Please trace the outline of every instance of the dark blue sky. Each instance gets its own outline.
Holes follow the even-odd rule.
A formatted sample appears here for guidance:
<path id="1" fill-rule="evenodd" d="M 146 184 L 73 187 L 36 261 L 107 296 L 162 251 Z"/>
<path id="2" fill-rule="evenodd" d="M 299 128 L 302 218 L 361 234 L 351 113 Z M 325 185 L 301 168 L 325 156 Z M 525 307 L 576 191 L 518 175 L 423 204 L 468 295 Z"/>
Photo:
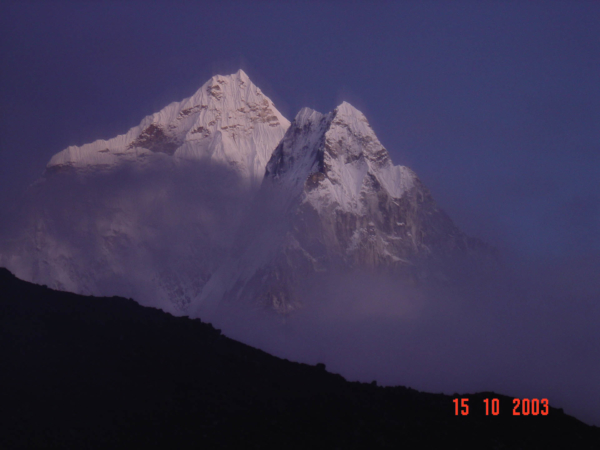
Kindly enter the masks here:
<path id="1" fill-rule="evenodd" d="M 441 205 L 462 228 L 493 243 L 537 257 L 576 255 L 600 251 L 600 3 L 591 1 L 531 2 L 506 1 L 304 2 L 47 2 L 2 2 L 0 6 L 0 204 L 5 205 L 40 176 L 49 157 L 67 146 L 115 136 L 138 124 L 144 116 L 194 93 L 211 75 L 231 73 L 242 67 L 290 120 L 303 105 L 326 113 L 345 99 L 363 111 L 395 162 L 413 167 Z"/>

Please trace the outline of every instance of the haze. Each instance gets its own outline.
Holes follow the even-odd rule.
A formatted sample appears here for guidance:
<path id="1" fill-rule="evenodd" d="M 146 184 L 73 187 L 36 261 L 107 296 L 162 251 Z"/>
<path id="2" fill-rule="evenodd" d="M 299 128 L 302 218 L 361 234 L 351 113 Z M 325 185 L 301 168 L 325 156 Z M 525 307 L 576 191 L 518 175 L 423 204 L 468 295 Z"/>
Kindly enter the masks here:
<path id="1" fill-rule="evenodd" d="M 3 2 L 0 8 L 0 206 L 0 219 L 4 228 L 19 228 L 14 208 L 22 205 L 21 193 L 40 176 L 50 157 L 67 146 L 115 136 L 138 124 L 143 116 L 190 95 L 212 75 L 233 73 L 241 66 L 289 120 L 305 105 L 326 113 L 346 99 L 363 111 L 395 163 L 410 166 L 430 189 L 437 202 L 463 230 L 497 246 L 503 255 L 504 269 L 486 279 L 462 278 L 449 290 L 422 290 L 374 275 L 314 280 L 305 293 L 306 309 L 282 323 L 280 318 L 240 319 L 234 310 L 210 318 L 229 335 L 291 359 L 326 363 L 328 368 L 347 377 L 446 393 L 491 390 L 520 397 L 543 397 L 585 422 L 600 425 L 599 281 L 600 257 L 600 84 L 600 6 L 595 2 L 464 2 L 453 3 L 275 2 L 141 3 Z M 194 195 L 168 204 L 174 211 L 189 207 L 191 197 L 220 217 L 223 193 L 195 182 Z M 125 173 L 118 183 L 113 180 L 107 189 L 144 188 L 149 182 Z M 244 203 L 247 194 L 233 185 L 226 198 Z M 167 254 L 185 244 L 171 234 Z M 173 192 L 186 192 L 186 176 L 179 179 Z M 91 184 L 89 193 L 107 185 Z"/>

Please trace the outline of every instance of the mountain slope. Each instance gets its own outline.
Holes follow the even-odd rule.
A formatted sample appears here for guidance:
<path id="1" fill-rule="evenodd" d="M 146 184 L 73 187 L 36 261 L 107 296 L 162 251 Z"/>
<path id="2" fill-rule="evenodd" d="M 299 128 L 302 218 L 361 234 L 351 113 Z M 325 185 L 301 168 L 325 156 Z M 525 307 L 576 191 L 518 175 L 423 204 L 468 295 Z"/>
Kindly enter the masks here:
<path id="1" fill-rule="evenodd" d="M 225 300 L 257 304 L 284 314 L 302 307 L 301 292 L 314 275 L 326 278 L 337 271 L 370 271 L 410 280 L 414 283 L 433 283 L 453 278 L 448 268 L 463 260 L 481 265 L 494 260 L 493 249 L 461 232 L 437 206 L 426 187 L 408 167 L 394 165 L 363 114 L 345 101 L 326 116 L 304 107 L 291 125 L 241 70 L 232 75 L 213 77 L 190 98 L 170 105 L 148 117 L 124 135 L 64 150 L 50 160 L 44 177 L 27 192 L 22 221 L 14 234 L 0 243 L 0 262 L 23 279 L 82 294 L 130 296 L 175 314 L 206 314 Z"/>
<path id="2" fill-rule="evenodd" d="M 273 150 L 289 126 L 289 121 L 282 116 L 269 98 L 265 96 L 243 71 L 227 76 L 215 75 L 192 96 L 180 102 L 172 103 L 158 112 L 143 119 L 141 123 L 124 134 L 108 140 L 100 140 L 81 146 L 71 146 L 53 156 L 47 166 L 47 173 L 58 172 L 73 168 L 80 170 L 109 169 L 125 162 L 143 164 L 146 159 L 169 155 L 179 158 L 197 160 L 209 159 L 233 166 L 242 176 L 256 183 L 262 179 L 265 166 Z"/>
<path id="3" fill-rule="evenodd" d="M 437 205 L 427 189 L 408 167 L 394 166 L 387 151 L 380 143 L 364 115 L 345 101 L 327 116 L 306 107 L 299 112 L 269 161 L 258 202 L 273 204 L 269 212 L 280 224 L 276 227 L 263 227 L 227 265 L 226 274 L 212 279 L 201 299 L 211 304 L 210 296 L 258 302 L 285 314 L 302 306 L 298 298 L 309 276 L 339 271 L 364 270 L 391 274 L 419 283 L 449 280 L 449 266 L 460 262 L 493 263 L 496 251 L 480 241 L 465 235 Z M 240 268 L 233 274 L 231 267 Z"/>
<path id="4" fill-rule="evenodd" d="M 77 147 L 70 147 L 52 157 L 42 178 L 27 192 L 12 234 L 0 242 L 0 262 L 25 279 L 64 290 L 85 294 L 134 296 L 176 314 L 184 313 L 189 302 L 197 296 L 229 250 L 231 238 L 242 214 L 263 177 L 266 164 L 289 124 L 270 101 L 243 71 L 230 75 L 213 77 L 188 99 L 173 103 L 145 119 L 126 134 Z"/>
<path id="5" fill-rule="evenodd" d="M 470 415 L 456 417 L 452 396 L 420 393 L 412 389 L 346 382 L 341 376 L 326 372 L 324 366 L 312 366 L 282 360 L 220 335 L 211 325 L 186 318 L 178 318 L 123 298 L 94 298 L 56 291 L 18 280 L 5 269 L 0 269 L 0 356 L 4 364 L 0 376 L 3 420 L 0 426 L 0 447 L 8 449 L 27 448 L 180 448 L 421 448 L 459 445 L 464 448 L 559 448 L 596 449 L 600 444 L 600 429 L 586 425 L 551 406 L 548 416 L 512 416 L 512 399 L 491 392 L 460 396 L 469 398 Z M 500 398 L 500 416 L 485 416 L 483 398 Z"/>

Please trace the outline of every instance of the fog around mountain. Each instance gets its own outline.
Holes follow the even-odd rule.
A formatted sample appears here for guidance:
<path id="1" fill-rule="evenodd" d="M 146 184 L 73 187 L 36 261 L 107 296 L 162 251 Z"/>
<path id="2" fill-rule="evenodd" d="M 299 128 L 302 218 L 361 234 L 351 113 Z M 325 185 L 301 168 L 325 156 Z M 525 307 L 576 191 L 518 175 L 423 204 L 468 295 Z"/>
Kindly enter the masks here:
<path id="1" fill-rule="evenodd" d="M 1 212 L 0 263 L 21 278 L 57 289 L 84 294 L 129 297 L 144 305 L 213 322 L 227 335 L 281 357 L 315 364 L 319 362 L 350 379 L 447 393 L 490 390 L 524 398 L 549 398 L 552 404 L 589 423 L 600 423 L 600 352 L 595 344 L 600 338 L 598 255 L 539 261 L 525 258 L 519 248 L 494 248 L 460 231 L 412 170 L 394 164 L 362 113 L 345 101 L 328 115 L 304 107 L 290 124 L 242 70 L 228 76 L 214 76 L 190 98 L 172 103 L 121 136 L 59 151 L 50 161 L 43 177 Z"/>
<path id="2" fill-rule="evenodd" d="M 340 373 L 348 379 L 409 386 L 424 391 L 448 393 L 490 390 L 517 397 L 550 399 L 550 403 L 589 424 L 599 424 L 600 390 L 597 383 L 600 367 L 598 348 L 600 309 L 597 301 L 600 288 L 596 273 L 600 261 L 595 257 L 555 261 L 534 261 L 520 256 L 512 248 L 500 249 L 501 264 L 495 272 L 476 273 L 470 268 L 456 268 L 453 282 L 440 286 L 416 285 L 371 271 L 316 274 L 306 280 L 298 294 L 304 307 L 284 317 L 253 303 L 222 302 L 215 308 L 198 313 L 201 318 L 212 322 L 226 335 L 290 360 L 313 363 L 324 362 L 329 370 Z M 157 292 L 145 277 L 156 263 L 180 277 L 190 276 L 197 257 L 209 265 L 219 263 L 236 244 L 234 231 L 249 209 L 251 193 L 234 172 L 219 165 L 198 164 L 164 170 L 164 166 L 141 172 L 127 166 L 116 172 L 83 178 L 55 178 L 33 188 L 39 195 L 27 195 L 27 212 L 3 222 L 3 245 L 7 245 L 8 225 L 21 232 L 30 223 L 31 214 L 44 213 L 45 223 L 51 224 L 53 236 L 77 248 L 79 260 L 105 271 L 95 286 L 105 295 L 125 295 L 144 305 L 158 306 Z M 119 217 L 113 205 L 120 204 L 124 210 L 136 203 L 139 211 L 140 192 L 144 192 L 144 213 L 133 225 L 141 237 L 152 235 L 138 254 L 125 250 L 117 252 L 122 273 L 111 272 L 102 258 L 104 242 L 89 240 L 90 231 L 102 226 L 107 217 Z M 259 231 L 268 235 L 275 222 L 266 214 L 255 218 L 245 229 L 248 234 Z M 264 204 L 261 211 L 268 212 L 272 205 Z M 114 244 L 119 245 L 117 229 Z"/>
<path id="3" fill-rule="evenodd" d="M 249 311 L 230 306 L 213 320 L 229 335 L 279 356 L 313 363 L 324 360 L 330 369 L 352 379 L 364 381 L 377 380 L 380 384 L 393 385 L 401 384 L 432 392 L 454 393 L 489 389 L 517 397 L 533 398 L 546 397 L 588 423 L 598 424 L 600 390 L 596 381 L 600 370 L 597 343 L 600 336 L 597 326 L 600 310 L 597 302 L 599 287 L 593 276 L 599 261 L 590 259 L 549 263 L 511 261 L 490 278 L 475 278 L 466 273 L 463 279 L 444 288 L 414 287 L 387 277 L 361 273 L 319 280 L 308 285 L 304 295 L 307 307 L 283 321 L 277 317 L 266 318 L 259 310 L 248 320 Z"/>

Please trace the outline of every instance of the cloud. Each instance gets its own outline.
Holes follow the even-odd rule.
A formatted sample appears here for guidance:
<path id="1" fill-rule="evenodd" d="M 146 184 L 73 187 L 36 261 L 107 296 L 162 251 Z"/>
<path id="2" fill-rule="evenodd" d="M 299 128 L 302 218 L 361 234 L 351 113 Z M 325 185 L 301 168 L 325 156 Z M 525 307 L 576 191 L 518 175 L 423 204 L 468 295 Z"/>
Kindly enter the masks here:
<path id="1" fill-rule="evenodd" d="M 251 304 L 223 303 L 213 316 L 200 316 L 223 330 L 224 334 L 283 358 L 315 364 L 323 361 L 329 370 L 353 380 L 370 381 L 450 394 L 492 390 L 503 394 L 529 398 L 548 398 L 551 404 L 589 423 L 600 424 L 600 347 L 600 312 L 600 255 L 591 251 L 547 261 L 521 257 L 511 249 L 502 249 L 504 265 L 484 276 L 478 272 L 457 269 L 455 281 L 441 286 L 416 286 L 380 273 L 319 273 L 305 279 L 298 294 L 303 298 L 304 308 L 285 317 Z M 2 245 L 33 245 L 25 253 L 37 255 L 39 283 L 51 284 L 42 277 L 55 277 L 57 267 L 44 268 L 44 260 L 60 265 L 63 273 L 73 271 L 84 280 L 88 269 L 89 291 L 131 297 L 146 305 L 160 306 L 161 290 L 173 293 L 181 280 L 191 291 L 179 293 L 182 303 L 193 296 L 193 286 L 200 288 L 214 268 L 227 261 L 227 254 L 257 233 L 269 236 L 276 228 L 277 216 L 267 196 L 263 203 L 251 203 L 254 193 L 228 166 L 198 164 L 149 166 L 144 172 L 128 166 L 114 172 L 79 178 L 53 176 L 29 191 L 19 216 L 7 212 Z M 580 226 L 590 228 L 597 208 L 589 198 L 574 200 L 564 211 L 565 227 Z M 69 290 L 69 277 L 60 276 L 64 289 Z M 14 240 L 25 233 L 26 241 Z M 169 312 L 182 314 L 176 306 Z"/>
<path id="2" fill-rule="evenodd" d="M 595 275 L 600 265 L 599 256 L 550 262 L 512 261 L 491 277 L 474 277 L 472 272 L 446 286 L 413 286 L 386 276 L 362 273 L 344 274 L 307 280 L 304 293 L 305 308 L 285 319 L 238 305 L 226 307 L 213 321 L 228 335 L 282 357 L 314 364 L 322 361 L 330 371 L 339 373 L 351 380 L 373 381 L 386 385 L 403 385 L 425 391 L 451 394 L 490 390 L 523 398 L 549 398 L 551 404 L 588 423 L 600 424 L 600 388 L 597 383 L 600 373 L 599 331 L 600 307 L 598 303 L 600 284 Z"/>

